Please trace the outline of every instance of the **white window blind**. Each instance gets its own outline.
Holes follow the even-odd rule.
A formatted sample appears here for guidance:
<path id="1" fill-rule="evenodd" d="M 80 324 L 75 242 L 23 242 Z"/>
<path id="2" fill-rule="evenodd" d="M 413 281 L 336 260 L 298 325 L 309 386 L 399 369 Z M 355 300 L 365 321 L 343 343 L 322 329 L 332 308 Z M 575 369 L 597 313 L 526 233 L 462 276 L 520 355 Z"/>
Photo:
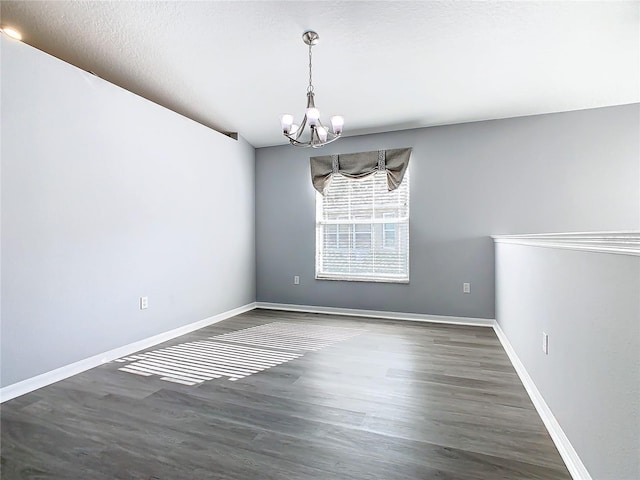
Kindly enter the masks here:
<path id="1" fill-rule="evenodd" d="M 393 191 L 388 192 L 386 172 L 378 172 L 362 179 L 351 179 L 334 174 L 324 196 L 318 193 L 316 199 L 316 279 L 323 279 L 390 282 L 409 282 L 409 170 L 407 170 L 401 185 Z"/>

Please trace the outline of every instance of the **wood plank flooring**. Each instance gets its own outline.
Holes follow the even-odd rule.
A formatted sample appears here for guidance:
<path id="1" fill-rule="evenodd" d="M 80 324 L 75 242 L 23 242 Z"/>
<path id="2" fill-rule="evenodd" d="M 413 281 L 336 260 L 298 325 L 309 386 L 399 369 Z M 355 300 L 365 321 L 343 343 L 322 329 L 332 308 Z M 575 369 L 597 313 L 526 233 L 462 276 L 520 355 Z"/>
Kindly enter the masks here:
<path id="1" fill-rule="evenodd" d="M 360 319 L 330 315 L 254 310 L 142 352 L 147 353 L 191 342 L 213 341 L 241 349 L 247 337 L 229 333 L 271 323 L 350 328 L 356 333 L 316 349 L 296 350 L 297 357 L 241 377 L 202 375 L 202 371 L 222 368 L 212 356 L 208 364 L 181 363 L 181 374 L 192 372 L 199 382 L 188 385 L 162 379 L 162 372 L 177 375 L 174 364 L 158 362 L 152 367 L 165 370 L 145 376 L 118 370 L 133 363 L 112 362 L 2 404 L 1 409 L 1 479 L 167 480 L 198 479 L 241 480 L 304 480 L 309 479 L 380 480 L 451 479 L 459 480 L 530 479 L 561 480 L 571 478 L 556 449 L 493 331 L 488 328 Z M 294 340 L 262 341 L 254 335 L 250 347 L 284 353 Z M 296 326 L 295 341 L 310 343 Z"/>

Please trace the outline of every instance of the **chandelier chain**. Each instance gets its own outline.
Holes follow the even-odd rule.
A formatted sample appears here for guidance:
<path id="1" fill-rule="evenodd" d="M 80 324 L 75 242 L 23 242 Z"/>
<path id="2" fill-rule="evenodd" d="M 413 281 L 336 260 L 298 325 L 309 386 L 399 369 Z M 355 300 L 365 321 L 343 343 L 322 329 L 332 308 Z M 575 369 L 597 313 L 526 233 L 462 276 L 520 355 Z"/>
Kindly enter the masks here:
<path id="1" fill-rule="evenodd" d="M 313 92 L 314 88 L 312 84 L 312 45 L 309 45 L 309 85 L 307 89 L 307 93 Z"/>

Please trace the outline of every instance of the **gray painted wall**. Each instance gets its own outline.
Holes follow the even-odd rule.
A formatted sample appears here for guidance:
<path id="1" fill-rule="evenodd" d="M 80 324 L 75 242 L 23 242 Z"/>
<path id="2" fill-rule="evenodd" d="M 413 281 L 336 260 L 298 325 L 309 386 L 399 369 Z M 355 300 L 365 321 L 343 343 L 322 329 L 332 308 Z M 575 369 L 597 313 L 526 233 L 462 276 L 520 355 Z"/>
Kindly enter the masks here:
<path id="1" fill-rule="evenodd" d="M 638 480 L 640 473 L 640 257 L 503 244 L 496 244 L 497 320 L 511 344 L 594 480 Z M 549 333 L 549 356 L 542 352 L 542 331 Z"/>
<path id="2" fill-rule="evenodd" d="M 345 138 L 322 149 L 322 154 L 344 153 L 410 146 L 414 148 L 411 162 L 410 285 L 320 281 L 314 279 L 315 233 L 314 229 L 315 195 L 310 182 L 309 157 L 319 152 L 285 146 L 256 149 L 257 301 L 485 318 L 494 318 L 494 252 L 490 234 L 618 230 L 638 228 L 640 219 L 639 157 L 640 105 L 624 106 L 403 131 Z M 471 294 L 462 294 L 462 282 L 471 282 Z M 300 275 L 300 286 L 293 286 L 293 275 Z"/>
<path id="3" fill-rule="evenodd" d="M 5 386 L 103 352 L 255 301 L 254 149 L 244 141 L 235 141 L 19 42 L 10 42 L 2 35 L 2 229 L 1 386 Z M 149 299 L 149 310 L 139 311 L 137 299 L 145 294 Z M 233 165 L 233 174 L 220 177 L 221 166 Z"/>

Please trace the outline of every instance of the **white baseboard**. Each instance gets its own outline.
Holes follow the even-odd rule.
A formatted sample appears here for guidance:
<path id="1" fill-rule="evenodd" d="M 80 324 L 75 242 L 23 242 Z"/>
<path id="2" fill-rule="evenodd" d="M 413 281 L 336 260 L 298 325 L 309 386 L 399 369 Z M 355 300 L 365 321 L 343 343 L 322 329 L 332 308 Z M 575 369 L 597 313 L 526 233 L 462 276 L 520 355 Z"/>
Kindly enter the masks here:
<path id="1" fill-rule="evenodd" d="M 351 309 L 332 307 L 314 306 L 260 302 L 256 302 L 256 308 L 262 309 L 279 310 L 312 313 L 319 313 L 385 319 L 451 324 L 471 326 L 494 327 L 495 319 L 489 319 L 466 317 L 444 316 L 422 314 L 356 309 Z"/>
<path id="2" fill-rule="evenodd" d="M 592 480 L 592 478 L 576 452 L 574 448 L 531 378 L 498 323 L 496 321 L 494 328 L 496 334 L 507 354 L 525 388 L 567 467 L 574 480 Z"/>
<path id="3" fill-rule="evenodd" d="M 4 402 L 93 368 L 105 363 L 134 353 L 213 324 L 256 308 L 255 302 L 245 305 L 163 333 L 113 349 L 33 377 L 7 386 L 0 389 L 0 403 Z"/>

